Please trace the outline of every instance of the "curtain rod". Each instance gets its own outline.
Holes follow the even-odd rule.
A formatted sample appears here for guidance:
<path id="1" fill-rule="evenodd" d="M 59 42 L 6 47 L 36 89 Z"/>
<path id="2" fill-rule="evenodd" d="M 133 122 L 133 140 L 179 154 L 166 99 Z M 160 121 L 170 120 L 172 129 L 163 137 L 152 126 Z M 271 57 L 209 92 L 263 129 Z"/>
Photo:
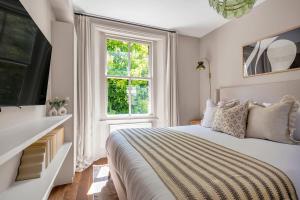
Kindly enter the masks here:
<path id="1" fill-rule="evenodd" d="M 77 15 L 81 15 L 90 17 L 99 19 L 104 20 L 120 23 L 123 23 L 124 24 L 136 26 L 144 28 L 149 28 L 155 30 L 163 31 L 165 32 L 176 33 L 176 31 L 172 30 L 165 29 L 157 27 L 150 26 L 136 23 L 120 20 L 115 19 L 101 16 L 92 14 L 76 12 L 73 14 Z"/>

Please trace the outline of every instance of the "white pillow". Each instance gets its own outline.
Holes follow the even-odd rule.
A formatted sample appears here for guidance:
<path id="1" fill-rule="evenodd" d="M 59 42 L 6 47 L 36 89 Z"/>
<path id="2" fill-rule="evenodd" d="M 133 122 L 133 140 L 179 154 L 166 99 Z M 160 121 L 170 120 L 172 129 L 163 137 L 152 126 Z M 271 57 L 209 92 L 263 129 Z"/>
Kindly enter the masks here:
<path id="1" fill-rule="evenodd" d="M 236 99 L 223 99 L 218 102 L 218 107 L 223 108 L 230 108 L 235 106 L 239 104 L 240 104 L 240 100 Z"/>
<path id="2" fill-rule="evenodd" d="M 204 127 L 211 128 L 212 126 L 212 124 L 214 120 L 215 113 L 217 109 L 217 105 L 210 99 L 209 98 L 206 102 L 206 108 L 204 114 L 204 116 L 201 122 L 201 125 Z"/>
<path id="3" fill-rule="evenodd" d="M 262 103 L 263 106 L 267 107 L 272 105 L 272 103 Z"/>

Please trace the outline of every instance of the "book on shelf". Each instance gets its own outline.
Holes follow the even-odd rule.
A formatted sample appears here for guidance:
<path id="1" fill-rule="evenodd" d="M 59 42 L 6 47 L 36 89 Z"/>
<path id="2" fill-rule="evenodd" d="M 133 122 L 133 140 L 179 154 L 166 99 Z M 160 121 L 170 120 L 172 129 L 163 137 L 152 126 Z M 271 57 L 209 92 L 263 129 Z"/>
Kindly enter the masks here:
<path id="1" fill-rule="evenodd" d="M 41 177 L 44 170 L 48 167 L 50 163 L 54 158 L 57 152 L 64 142 L 64 128 L 60 127 L 53 130 L 49 133 L 28 147 L 24 150 L 20 161 L 20 165 L 18 170 L 18 174 L 16 180 L 18 181 L 30 179 L 37 178 Z"/>
<path id="2" fill-rule="evenodd" d="M 55 134 L 50 133 L 48 134 L 41 139 L 44 140 L 49 141 L 49 161 L 50 163 L 53 159 L 56 153 L 56 138 Z"/>
<path id="3" fill-rule="evenodd" d="M 45 158 L 45 153 L 37 153 L 35 154 L 29 155 L 27 154 L 22 156 L 21 161 L 21 163 L 19 167 L 18 174 L 16 180 L 19 181 L 35 178 L 40 178 L 43 172 L 46 167 Z"/>
<path id="4" fill-rule="evenodd" d="M 28 174 L 22 174 L 18 175 L 16 181 L 20 181 L 32 179 L 39 178 L 41 177 L 41 173 L 30 173 Z"/>
<path id="5" fill-rule="evenodd" d="M 45 162 L 45 153 L 41 153 L 43 152 L 39 153 L 30 154 L 26 153 L 28 154 L 23 154 L 21 160 L 21 164 L 24 165 L 28 164 L 35 163 Z"/>
<path id="6" fill-rule="evenodd" d="M 46 147 L 44 148 L 34 146 L 30 146 L 28 147 L 23 151 L 23 155 L 27 155 L 27 154 L 31 155 L 32 154 L 42 153 L 46 153 Z"/>
<path id="7" fill-rule="evenodd" d="M 46 153 L 44 154 L 46 155 L 45 158 L 46 167 L 48 167 L 48 165 L 49 165 L 51 161 L 50 148 L 50 141 L 46 139 L 43 139 L 43 138 L 39 140 L 31 145 L 30 147 L 41 148 L 45 148 Z"/>
<path id="8" fill-rule="evenodd" d="M 47 149 L 47 143 L 41 144 L 43 143 L 36 143 L 26 148 L 23 152 L 23 154 L 21 158 L 21 163 L 22 165 L 22 161 L 26 159 L 27 160 L 31 160 L 26 157 L 33 158 L 39 155 L 44 154 L 44 158 L 46 168 L 47 168 L 49 163 L 48 164 Z M 28 161 L 26 162 L 30 162 L 30 161 Z"/>
<path id="9" fill-rule="evenodd" d="M 23 174 L 38 173 L 42 173 L 42 172 L 45 168 L 45 163 L 43 162 L 39 162 L 41 163 L 32 163 L 34 164 L 30 163 L 28 165 L 28 163 L 24 165 L 24 164 L 19 167 L 19 174 Z"/>
<path id="10" fill-rule="evenodd" d="M 57 148 L 57 152 L 58 151 L 60 147 L 64 144 L 64 127 L 59 127 L 50 132 L 53 133 L 56 135 L 57 142 L 56 140 L 57 143 L 57 147 L 56 145 Z"/>

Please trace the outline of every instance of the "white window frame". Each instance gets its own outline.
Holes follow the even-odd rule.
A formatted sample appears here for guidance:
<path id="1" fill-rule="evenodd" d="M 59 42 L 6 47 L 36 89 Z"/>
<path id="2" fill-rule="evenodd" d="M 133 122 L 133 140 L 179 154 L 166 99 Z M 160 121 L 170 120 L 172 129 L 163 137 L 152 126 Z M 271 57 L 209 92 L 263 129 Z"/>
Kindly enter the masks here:
<path id="1" fill-rule="evenodd" d="M 100 76 L 104 78 L 102 82 L 104 89 L 105 98 L 101 98 L 102 100 L 105 99 L 104 106 L 105 111 L 104 114 L 106 119 L 125 119 L 154 118 L 154 110 L 155 106 L 154 101 L 154 72 L 153 59 L 154 61 L 153 54 L 154 48 L 153 41 L 147 40 L 143 40 L 135 38 L 129 37 L 124 37 L 120 35 L 105 34 L 104 40 L 105 42 L 104 54 L 105 56 L 105 65 L 101 67 L 105 69 L 99 70 L 105 74 Z M 106 43 L 108 39 L 120 40 L 123 41 L 128 42 L 130 47 L 130 43 L 134 42 L 149 45 L 149 55 L 148 59 L 149 59 L 148 63 L 149 73 L 149 77 L 134 77 L 130 76 L 130 69 L 131 65 L 130 60 L 130 51 L 128 51 L 128 76 L 119 76 L 107 75 L 107 50 Z M 129 108 L 129 114 L 123 114 L 109 115 L 107 111 L 108 105 L 108 84 L 107 82 L 108 78 L 112 78 L 125 79 L 129 81 L 129 87 L 131 80 L 147 80 L 149 83 L 149 97 L 148 114 L 132 114 L 131 111 L 131 88 L 129 88 L 128 100 Z"/>

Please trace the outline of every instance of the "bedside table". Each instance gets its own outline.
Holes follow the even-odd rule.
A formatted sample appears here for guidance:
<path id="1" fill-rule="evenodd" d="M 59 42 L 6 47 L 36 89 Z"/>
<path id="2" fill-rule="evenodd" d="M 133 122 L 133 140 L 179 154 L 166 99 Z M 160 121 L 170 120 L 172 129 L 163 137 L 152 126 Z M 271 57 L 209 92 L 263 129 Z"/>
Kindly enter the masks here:
<path id="1" fill-rule="evenodd" d="M 201 119 L 194 119 L 190 121 L 190 125 L 200 125 L 201 123 Z"/>

